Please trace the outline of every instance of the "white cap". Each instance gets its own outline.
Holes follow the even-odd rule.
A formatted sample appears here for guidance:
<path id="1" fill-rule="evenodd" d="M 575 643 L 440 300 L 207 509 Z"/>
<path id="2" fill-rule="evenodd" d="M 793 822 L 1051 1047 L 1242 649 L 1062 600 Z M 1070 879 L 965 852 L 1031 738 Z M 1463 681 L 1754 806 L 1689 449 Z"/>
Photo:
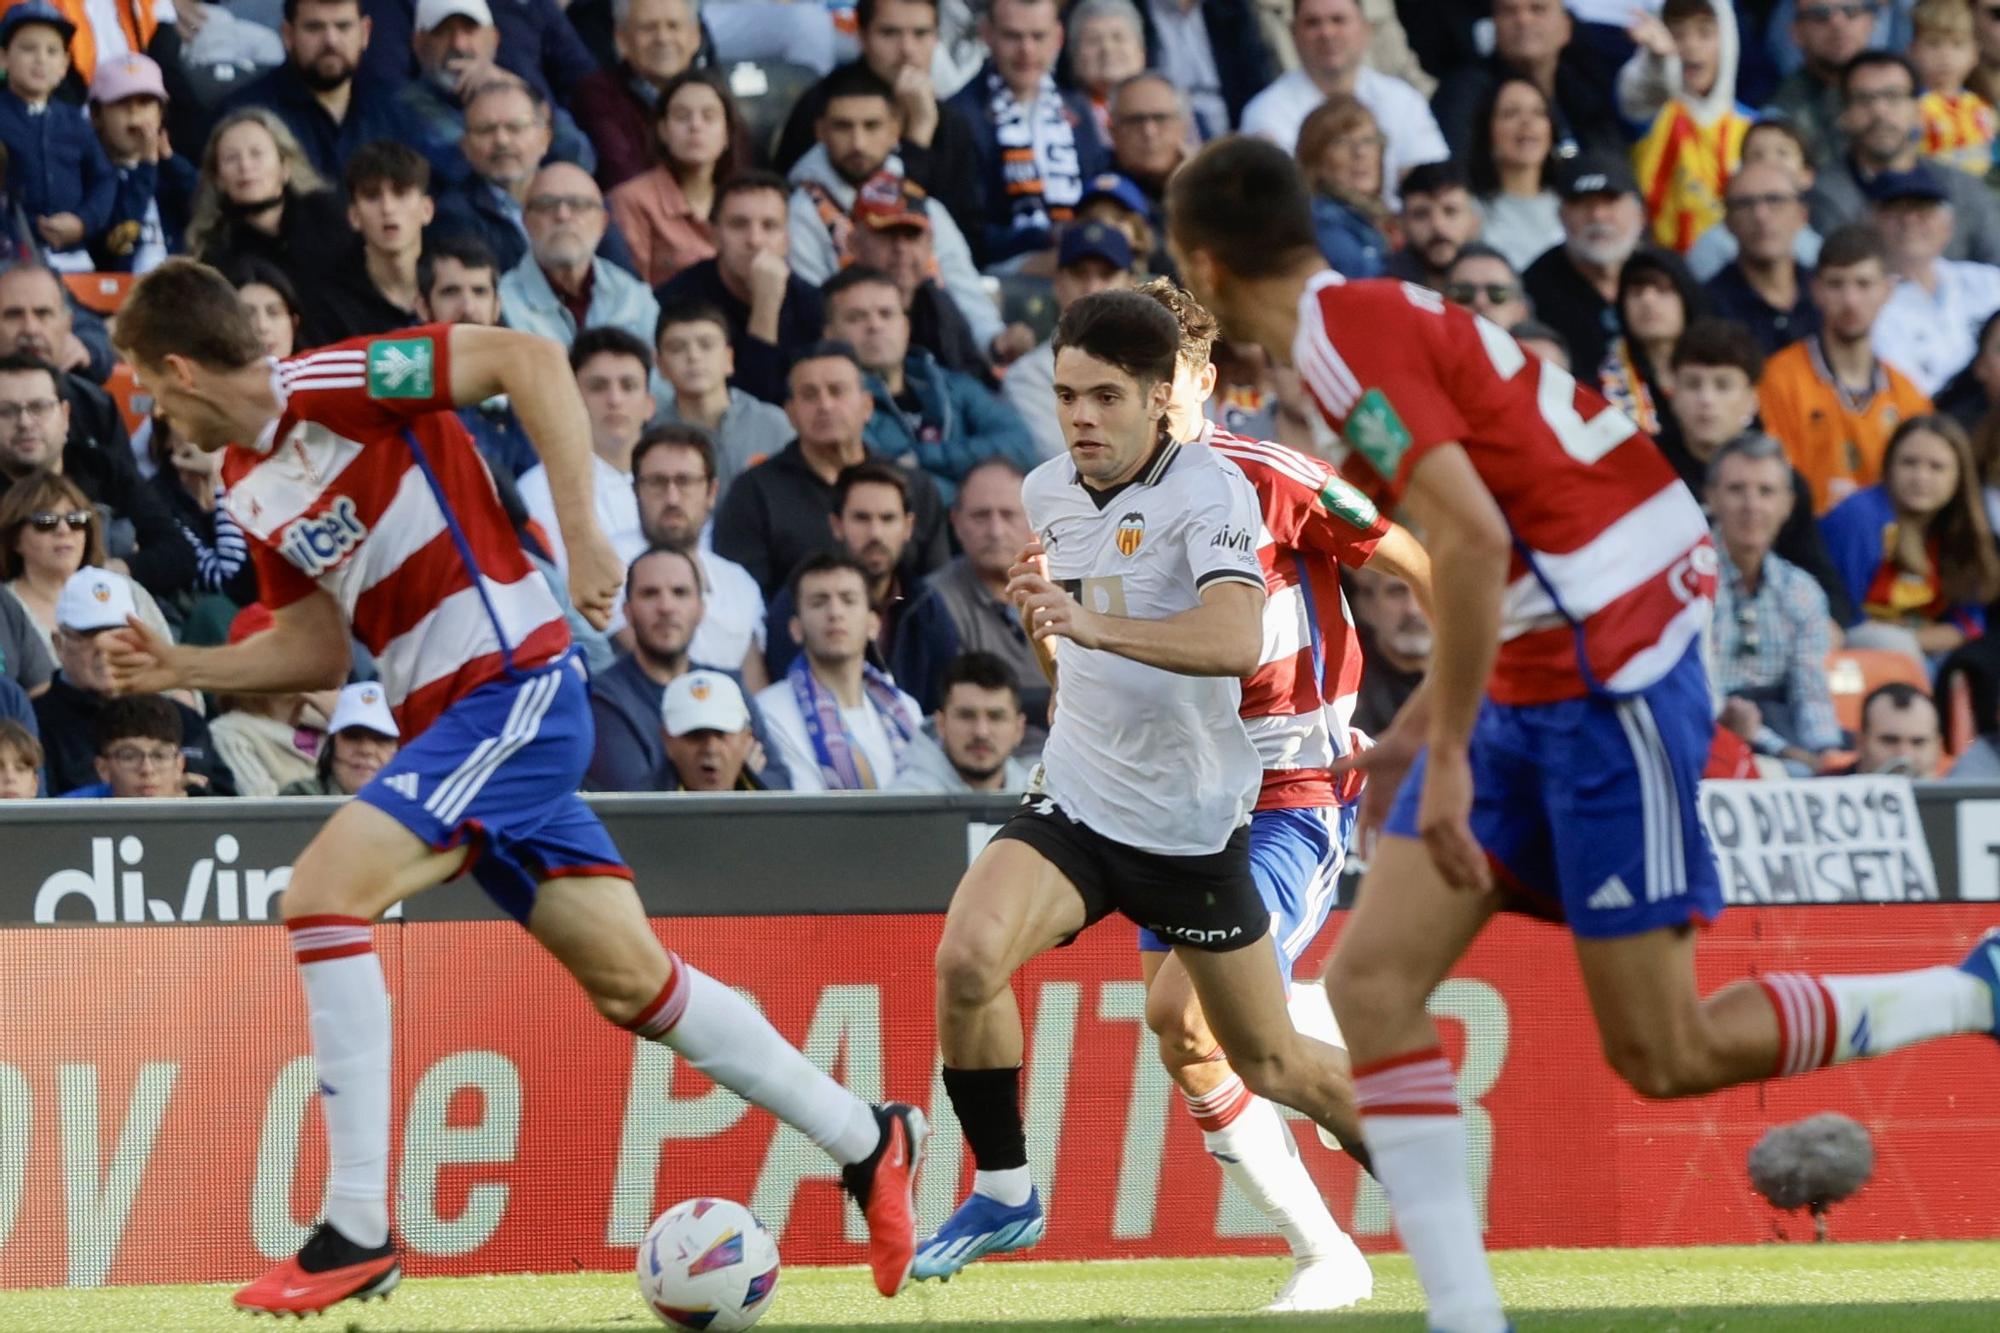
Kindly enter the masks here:
<path id="1" fill-rule="evenodd" d="M 135 613 L 135 605 L 129 582 L 122 575 L 96 567 L 83 567 L 66 581 L 57 601 L 56 620 L 59 627 L 78 633 L 87 633 L 126 625 L 128 617 Z"/>
<path id="2" fill-rule="evenodd" d="M 481 27 L 496 27 L 491 10 L 486 0 L 418 0 L 415 13 L 415 30 L 419 33 L 430 33 L 449 17 L 460 16 L 470 19 Z"/>
<path id="3" fill-rule="evenodd" d="M 339 734 L 351 728 L 361 728 L 382 736 L 397 738 L 400 734 L 381 685 L 373 682 L 348 684 L 341 690 L 327 729 L 330 734 Z"/>
<path id="4" fill-rule="evenodd" d="M 664 694 L 662 708 L 663 727 L 669 736 L 680 737 L 695 731 L 710 730 L 733 734 L 743 731 L 750 723 L 749 709 L 735 680 L 717 672 L 697 669 L 683 674 L 668 685 Z"/>

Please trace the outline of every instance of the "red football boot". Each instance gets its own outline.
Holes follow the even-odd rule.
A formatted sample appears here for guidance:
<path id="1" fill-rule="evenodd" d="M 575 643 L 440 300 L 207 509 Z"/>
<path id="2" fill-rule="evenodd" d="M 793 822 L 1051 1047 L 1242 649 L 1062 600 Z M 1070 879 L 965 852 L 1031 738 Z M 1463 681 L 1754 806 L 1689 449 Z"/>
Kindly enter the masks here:
<path id="1" fill-rule="evenodd" d="M 878 1291 L 889 1298 L 898 1294 L 908 1281 L 915 1254 L 914 1186 L 929 1131 L 924 1115 L 919 1109 L 902 1103 L 885 1103 L 874 1108 L 882 1133 L 881 1144 L 867 1160 L 843 1168 L 843 1182 L 864 1213 L 870 1233 L 868 1257 Z"/>
<path id="2" fill-rule="evenodd" d="M 235 1305 L 257 1313 L 302 1315 L 320 1312 L 343 1300 L 385 1297 L 399 1282 L 401 1274 L 398 1252 L 392 1239 L 375 1248 L 359 1247 L 326 1221 L 318 1225 L 297 1256 L 282 1262 L 235 1293 Z"/>

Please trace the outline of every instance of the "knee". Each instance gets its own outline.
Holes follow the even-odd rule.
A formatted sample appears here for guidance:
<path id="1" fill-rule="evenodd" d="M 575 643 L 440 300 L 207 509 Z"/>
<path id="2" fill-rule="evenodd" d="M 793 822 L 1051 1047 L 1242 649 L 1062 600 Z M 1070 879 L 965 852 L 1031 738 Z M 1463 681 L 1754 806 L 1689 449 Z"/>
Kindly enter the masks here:
<path id="1" fill-rule="evenodd" d="M 1700 1095 L 1713 1089 L 1713 1080 L 1708 1077 L 1698 1052 L 1691 1050 L 1685 1043 L 1605 1036 L 1603 1043 L 1604 1056 L 1615 1072 L 1640 1096 L 1654 1100 L 1666 1100 Z"/>
<path id="2" fill-rule="evenodd" d="M 658 966 L 650 966 L 635 960 L 628 965 L 594 968 L 578 979 L 594 1007 L 603 1018 L 617 1026 L 628 1026 L 659 997 L 672 975 L 661 959 Z"/>
<path id="3" fill-rule="evenodd" d="M 339 877 L 316 873 L 308 862 L 295 867 L 289 882 L 278 898 L 277 909 L 281 920 L 289 922 L 305 917 L 328 915 L 373 917 L 367 906 L 346 890 Z"/>
<path id="4" fill-rule="evenodd" d="M 1158 1040 L 1162 1061 L 1170 1069 L 1200 1062 L 1210 1055 L 1215 1045 L 1214 1040 L 1186 994 L 1164 994 L 1157 986 L 1148 996 L 1145 1016 L 1148 1027 Z"/>
<path id="5" fill-rule="evenodd" d="M 1295 1058 L 1293 1052 L 1278 1047 L 1246 1058 L 1231 1057 L 1231 1066 L 1251 1094 L 1286 1105 L 1297 1105 L 1300 1099 L 1300 1076 L 1306 1062 L 1301 1058 Z"/>
<path id="6" fill-rule="evenodd" d="M 1360 960 L 1339 952 L 1330 964 L 1324 980 L 1327 997 L 1343 1032 L 1380 1027 L 1423 1012 L 1426 998 L 1398 971 L 1371 960 Z"/>
<path id="7" fill-rule="evenodd" d="M 935 962 L 939 1005 L 945 1009 L 977 1009 L 989 1002 L 1005 987 L 1010 979 L 999 951 L 973 931 L 948 931 L 938 946 Z"/>

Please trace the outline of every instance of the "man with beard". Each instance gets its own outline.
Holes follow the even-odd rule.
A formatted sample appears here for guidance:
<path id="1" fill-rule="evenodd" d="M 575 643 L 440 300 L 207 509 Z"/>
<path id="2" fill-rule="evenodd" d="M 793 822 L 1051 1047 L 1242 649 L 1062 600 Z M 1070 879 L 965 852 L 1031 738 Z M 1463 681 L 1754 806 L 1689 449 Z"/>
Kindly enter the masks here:
<path id="1" fill-rule="evenodd" d="M 622 329 L 648 348 L 658 322 L 659 306 L 651 290 L 635 276 L 596 254 L 609 222 L 600 189 L 587 171 L 568 162 L 553 162 L 536 173 L 523 206 L 530 243 L 528 254 L 500 280 L 503 317 L 510 327 L 541 334 L 569 347 L 581 330 L 608 327 Z"/>
<path id="2" fill-rule="evenodd" d="M 1032 777 L 1027 765 L 1013 756 L 1026 730 L 1026 717 L 1013 675 L 1002 660 L 983 652 L 965 652 L 951 661 L 939 686 L 942 700 L 932 719 L 939 748 L 912 751 L 912 760 L 900 770 L 890 789 L 899 791 L 956 794 L 1025 792 Z"/>
<path id="3" fill-rule="evenodd" d="M 1483 218 L 1463 170 L 1450 161 L 1419 164 L 1404 179 L 1401 197 L 1404 248 L 1390 258 L 1387 275 L 1413 282 L 1442 291 L 1462 249 L 1479 237 Z"/>
<path id="4" fill-rule="evenodd" d="M 1371 735 L 1383 735 L 1407 699 L 1421 683 L 1429 662 L 1434 639 L 1431 624 L 1409 583 L 1377 570 L 1359 568 L 1342 571 L 1362 648 L 1363 671 L 1353 718 L 1354 727 Z"/>
<path id="5" fill-rule="evenodd" d="M 693 661 L 689 650 L 704 615 L 704 579 L 692 553 L 668 547 L 652 547 L 631 563 L 626 582 L 625 612 L 631 632 L 632 649 L 593 679 L 590 693 L 596 740 L 585 782 L 590 789 L 605 791 L 652 791 L 667 757 L 660 722 L 666 688 L 692 670 L 712 671 L 740 683 L 740 676 L 725 667 Z M 766 788 L 786 788 L 789 779 L 782 764 L 769 762 L 765 756 L 774 753 L 765 740 L 757 710 L 751 707 L 751 724 L 758 743 L 752 750 L 751 767 Z"/>
<path id="6" fill-rule="evenodd" d="M 1837 164 L 1846 146 L 1842 91 L 1843 71 L 1870 47 L 1876 27 L 1876 6 L 1871 3 L 1835 3 L 1817 0 L 1797 6 L 1789 33 L 1804 62 L 1776 87 L 1768 111 L 1796 126 L 1812 146 L 1815 167 L 1824 170 Z M 1982 7 L 1973 5 L 1975 15 Z"/>
<path id="7" fill-rule="evenodd" d="M 900 568 L 913 536 L 916 521 L 910 507 L 908 472 L 874 457 L 844 469 L 836 480 L 830 526 L 834 546 L 852 557 L 867 576 L 868 605 L 877 628 L 866 646 L 866 659 L 874 666 L 886 668 L 897 630 L 911 602 Z M 797 610 L 790 587 L 780 589 L 770 600 L 765 637 L 765 667 L 770 680 L 783 680 L 801 646 L 788 631 Z"/>
<path id="8" fill-rule="evenodd" d="M 1524 273 L 1523 280 L 1537 317 L 1561 334 L 1571 354 L 1572 364 L 1593 378 L 1618 327 L 1615 300 L 1621 268 L 1640 246 L 1645 217 L 1635 182 L 1622 157 L 1587 154 L 1561 164 L 1556 181 L 1565 240 L 1542 255 Z"/>
<path id="9" fill-rule="evenodd" d="M 698 660 L 740 666 L 742 682 L 753 692 L 767 684 L 763 655 L 766 606 L 757 582 L 739 565 L 713 552 L 708 524 L 718 496 L 716 445 L 705 431 L 682 424 L 662 423 L 647 429 L 632 452 L 632 486 L 637 502 L 640 530 L 649 546 L 688 552 L 696 560 L 702 579 L 703 614 L 689 651 Z"/>
<path id="10" fill-rule="evenodd" d="M 277 114 L 289 126 L 313 168 L 326 180 L 340 180 L 349 157 L 362 145 L 380 140 L 406 141 L 412 132 L 400 110 L 395 86 L 381 82 L 360 68 L 373 28 L 360 0 L 285 0 L 280 30 L 288 60 L 255 79 L 221 102 L 219 116 L 243 106 L 264 106 Z"/>

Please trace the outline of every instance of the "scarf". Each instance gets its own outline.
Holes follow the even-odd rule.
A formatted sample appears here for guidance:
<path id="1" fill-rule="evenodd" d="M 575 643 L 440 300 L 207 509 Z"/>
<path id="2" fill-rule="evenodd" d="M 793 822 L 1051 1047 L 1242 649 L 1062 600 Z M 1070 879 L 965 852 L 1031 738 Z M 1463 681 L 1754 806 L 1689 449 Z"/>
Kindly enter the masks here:
<path id="1" fill-rule="evenodd" d="M 1022 105 L 996 71 L 987 70 L 988 111 L 1001 155 L 1003 183 L 1016 231 L 1049 230 L 1054 222 L 1067 220 L 1083 188 L 1074 127 L 1052 76 L 1045 76 L 1032 104 Z"/>
<path id="2" fill-rule="evenodd" d="M 811 674 L 806 655 L 801 653 L 794 661 L 787 675 L 821 773 L 830 790 L 869 790 L 884 785 L 888 775 L 873 774 L 847 729 L 836 697 Z M 864 696 L 882 717 L 899 769 L 906 749 L 920 725 L 917 718 L 907 713 L 891 676 L 867 662 L 862 663 Z"/>

